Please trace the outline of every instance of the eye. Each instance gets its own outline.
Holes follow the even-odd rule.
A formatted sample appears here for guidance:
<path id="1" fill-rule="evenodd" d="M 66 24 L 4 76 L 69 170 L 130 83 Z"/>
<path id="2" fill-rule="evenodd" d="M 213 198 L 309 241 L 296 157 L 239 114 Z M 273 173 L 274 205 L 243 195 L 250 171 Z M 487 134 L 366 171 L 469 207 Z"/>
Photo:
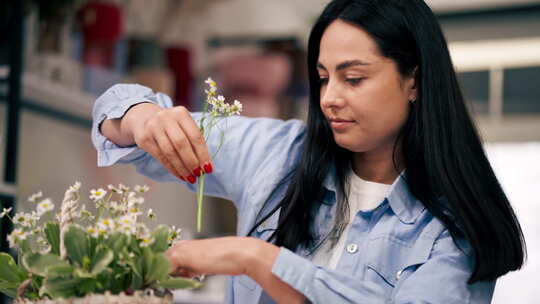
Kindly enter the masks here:
<path id="1" fill-rule="evenodd" d="M 326 85 L 328 82 L 328 78 L 326 77 L 320 77 L 319 80 L 319 85 Z"/>
<path id="2" fill-rule="evenodd" d="M 357 85 L 358 84 L 363 80 L 365 79 L 363 78 L 347 78 L 346 80 L 349 84 L 353 85 Z"/>

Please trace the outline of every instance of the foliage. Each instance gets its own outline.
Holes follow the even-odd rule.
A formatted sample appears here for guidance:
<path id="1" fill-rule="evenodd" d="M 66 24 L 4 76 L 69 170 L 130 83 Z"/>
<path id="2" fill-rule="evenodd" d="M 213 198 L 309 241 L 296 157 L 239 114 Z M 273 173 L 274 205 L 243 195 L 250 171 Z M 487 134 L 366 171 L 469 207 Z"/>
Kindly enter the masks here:
<path id="1" fill-rule="evenodd" d="M 169 275 L 171 271 L 169 262 L 164 253 L 179 237 L 180 230 L 161 225 L 151 231 L 144 223 L 139 221 L 141 217 L 156 218 L 151 209 L 144 214 L 142 208 L 145 200 L 141 195 L 149 190 L 147 186 L 136 186 L 133 191 L 123 185 L 116 187 L 109 185 L 109 192 L 103 189 L 91 190 L 90 198 L 95 206 L 96 213 L 91 212 L 79 203 L 80 182 L 67 189 L 60 212 L 55 215 L 56 221 L 46 220 L 53 213 L 54 205 L 51 199 L 43 199 L 41 192 L 32 195 L 28 200 L 37 204 L 36 210 L 29 213 L 20 212 L 11 217 L 11 209 L 4 209 L 0 216 L 12 220 L 15 229 L 8 237 L 11 248 L 18 250 L 19 264 L 8 253 L 0 253 L 0 292 L 16 298 L 19 287 L 23 286 L 23 297 L 29 299 L 83 297 L 88 294 L 109 292 L 116 294 L 127 291 L 195 288 L 200 286 L 200 282 L 182 278 L 174 278 Z"/>

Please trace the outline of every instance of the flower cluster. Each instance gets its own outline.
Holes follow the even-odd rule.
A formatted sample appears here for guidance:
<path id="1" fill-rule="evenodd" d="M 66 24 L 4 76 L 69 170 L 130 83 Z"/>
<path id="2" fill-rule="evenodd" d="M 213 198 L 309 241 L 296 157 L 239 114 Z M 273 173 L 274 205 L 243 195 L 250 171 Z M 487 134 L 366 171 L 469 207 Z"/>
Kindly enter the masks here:
<path id="1" fill-rule="evenodd" d="M 79 193 L 81 185 L 78 181 L 67 190 L 60 211 L 56 216 L 61 228 L 73 223 L 79 225 L 90 235 L 95 238 L 106 238 L 113 233 L 118 232 L 134 237 L 138 240 L 141 247 L 150 246 L 154 241 L 150 230 L 145 223 L 138 221 L 143 215 L 143 206 L 145 199 L 140 195 L 149 191 L 149 186 L 134 186 L 133 191 L 128 187 L 121 184 L 117 186 L 108 185 L 109 191 L 100 188 L 90 190 L 89 198 L 95 206 L 96 215 L 86 209 L 86 204 L 79 205 L 80 197 Z M 41 191 L 30 196 L 28 201 L 36 204 L 36 209 L 30 213 L 20 212 L 10 217 L 11 208 L 4 208 L 0 214 L 0 218 L 7 217 L 13 222 L 15 228 L 8 237 L 10 248 L 17 248 L 22 246 L 22 242 L 32 240 L 31 244 L 37 244 L 41 248 L 40 252 L 45 253 L 50 252 L 50 247 L 43 243 L 44 236 L 43 227 L 39 225 L 41 219 L 54 211 L 55 206 L 51 198 L 44 198 Z M 169 239 L 171 244 L 180 238 L 179 229 L 174 228 L 170 230 Z M 157 217 L 153 210 L 149 208 L 144 216 L 153 220 Z"/>
<path id="2" fill-rule="evenodd" d="M 203 107 L 202 116 L 199 122 L 199 128 L 205 139 L 207 139 L 221 118 L 226 118 L 235 115 L 239 115 L 243 108 L 242 104 L 237 99 L 231 104 L 225 102 L 225 97 L 221 95 L 218 95 L 217 83 L 209 77 L 205 82 L 210 88 L 205 89 L 206 97 L 206 101 Z M 198 180 L 197 193 L 197 231 L 200 232 L 202 228 L 202 208 L 204 188 L 205 174 L 204 171 Z M 212 156 L 212 159 L 219 151 L 224 138 L 224 131 L 220 129 L 221 134 L 220 135 L 221 139 L 219 145 Z"/>
<path id="3" fill-rule="evenodd" d="M 215 81 L 209 78 L 204 82 L 209 85 L 209 89 L 205 91 L 207 98 L 206 100 L 208 104 L 212 106 L 209 112 L 214 117 L 218 116 L 222 116 L 226 117 L 234 115 L 239 115 L 243 108 L 242 104 L 238 100 L 234 100 L 233 104 L 229 104 L 225 102 L 225 97 L 221 95 L 217 95 L 217 85 Z"/>
<path id="4" fill-rule="evenodd" d="M 0 252 L 0 292 L 14 298 L 23 298 L 31 300 L 83 297 L 87 295 L 108 293 L 117 294 L 122 292 L 132 294 L 136 291 L 156 291 L 166 294 L 168 289 L 198 288 L 201 284 L 194 280 L 170 276 L 171 265 L 164 252 L 180 239 L 180 229 L 160 225 L 154 229 L 149 229 L 141 219 L 155 219 L 156 215 L 152 209 L 144 210 L 145 199 L 141 196 L 149 190 L 148 186 L 136 186 L 132 189 L 121 184 L 117 186 L 109 185 L 106 191 L 104 188 L 92 189 L 88 196 L 80 196 L 81 183 L 77 182 L 66 191 L 58 212 L 54 214 L 55 206 L 51 198 L 44 198 L 42 191 L 30 196 L 29 201 L 35 204 L 35 210 L 26 213 L 20 212 L 11 217 L 12 208 L 4 208 L 0 214 L 0 219 L 7 218 L 13 222 L 15 228 L 8 237 L 10 247 L 18 251 L 18 263 L 8 253 Z"/>

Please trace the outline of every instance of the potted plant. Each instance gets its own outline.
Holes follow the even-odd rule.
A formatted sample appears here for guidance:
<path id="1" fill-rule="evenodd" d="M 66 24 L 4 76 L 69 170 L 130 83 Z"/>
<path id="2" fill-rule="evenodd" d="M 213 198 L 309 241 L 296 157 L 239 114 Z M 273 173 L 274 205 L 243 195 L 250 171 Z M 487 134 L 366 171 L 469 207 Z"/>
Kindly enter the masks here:
<path id="1" fill-rule="evenodd" d="M 11 247 L 18 252 L 18 263 L 8 253 L 0 253 L 0 292 L 16 299 L 14 303 L 172 303 L 171 289 L 196 288 L 200 286 L 199 281 L 169 276 L 170 265 L 164 253 L 179 237 L 179 230 L 161 225 L 152 231 L 141 221 L 141 217 L 156 218 L 151 208 L 143 214 L 144 194 L 148 190 L 148 186 L 136 186 L 133 190 L 123 185 L 116 187 L 109 184 L 108 191 L 103 189 L 91 190 L 90 198 L 95 206 L 95 212 L 88 211 L 85 204 L 80 204 L 80 190 L 81 184 L 77 182 L 66 191 L 60 210 L 55 216 L 56 221 L 50 220 L 55 206 L 49 198 L 43 198 L 41 191 L 28 199 L 37 204 L 36 210 L 29 213 L 20 212 L 11 217 L 9 209 L 4 209 L 0 216 L 11 220 L 15 228 L 8 238 Z"/>

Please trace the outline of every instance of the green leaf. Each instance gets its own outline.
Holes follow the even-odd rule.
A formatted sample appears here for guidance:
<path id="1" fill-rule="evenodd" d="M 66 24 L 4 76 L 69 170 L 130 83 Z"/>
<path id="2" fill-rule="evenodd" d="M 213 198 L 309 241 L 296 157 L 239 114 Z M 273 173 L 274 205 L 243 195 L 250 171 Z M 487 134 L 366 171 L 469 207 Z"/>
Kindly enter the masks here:
<path id="1" fill-rule="evenodd" d="M 47 294 L 52 298 L 64 298 L 75 297 L 77 292 L 77 288 L 83 279 L 77 278 L 53 277 L 44 279 L 42 288 L 40 290 L 40 296 Z"/>
<path id="2" fill-rule="evenodd" d="M 66 261 L 62 260 L 59 256 L 52 254 L 45 254 L 29 253 L 24 255 L 22 261 L 23 264 L 29 272 L 33 273 L 40 276 L 46 276 L 48 268 L 59 265 L 69 265 Z"/>
<path id="3" fill-rule="evenodd" d="M 152 234 L 154 241 L 152 245 L 151 246 L 152 250 L 157 253 L 166 251 L 169 247 L 168 236 L 169 238 L 169 228 L 163 225 L 161 225 L 156 228 Z"/>
<path id="4" fill-rule="evenodd" d="M 168 260 L 163 253 L 159 253 L 154 255 L 152 261 L 151 267 L 149 268 L 145 278 L 145 283 L 149 285 L 157 281 L 164 280 L 169 276 L 171 266 Z"/>
<path id="5" fill-rule="evenodd" d="M 191 279 L 176 277 L 170 277 L 166 279 L 159 281 L 154 285 L 157 287 L 161 287 L 169 289 L 189 289 L 198 288 L 202 286 L 202 283 L 199 282 Z"/>
<path id="6" fill-rule="evenodd" d="M 15 298 L 17 293 L 17 289 L 19 285 L 19 283 L 9 282 L 2 280 L 0 280 L 0 293 L 2 293 L 12 298 Z"/>
<path id="7" fill-rule="evenodd" d="M 129 242 L 130 241 L 128 236 L 123 233 L 116 232 L 118 233 L 114 233 L 111 235 L 109 237 L 105 242 L 108 248 L 109 247 L 116 255 L 119 253 L 126 247 Z"/>
<path id="8" fill-rule="evenodd" d="M 48 242 L 51 246 L 51 252 L 57 255 L 60 255 L 60 231 L 59 224 L 55 222 L 49 222 L 45 224 L 44 232 L 45 234 Z"/>
<path id="9" fill-rule="evenodd" d="M 103 245 L 99 245 L 96 250 L 96 252 L 93 257 L 90 269 L 91 274 L 96 275 L 103 271 L 106 267 L 110 264 L 114 257 L 113 251 Z"/>
<path id="10" fill-rule="evenodd" d="M 67 254 L 70 259 L 74 262 L 78 263 L 80 266 L 84 266 L 85 258 L 86 256 L 86 260 L 90 258 L 89 241 L 89 237 L 87 233 L 79 227 L 71 224 L 68 228 L 64 236 L 64 240 Z"/>
<path id="11" fill-rule="evenodd" d="M 20 283 L 26 279 L 26 275 L 16 264 L 13 258 L 9 254 L 1 252 L 0 255 L 0 280 L 5 281 L 11 283 Z"/>
<path id="12" fill-rule="evenodd" d="M 54 265 L 47 268 L 46 275 L 48 277 L 64 276 L 64 277 L 73 275 L 75 269 L 76 268 L 71 265 L 67 264 L 57 264 L 59 265 Z"/>

